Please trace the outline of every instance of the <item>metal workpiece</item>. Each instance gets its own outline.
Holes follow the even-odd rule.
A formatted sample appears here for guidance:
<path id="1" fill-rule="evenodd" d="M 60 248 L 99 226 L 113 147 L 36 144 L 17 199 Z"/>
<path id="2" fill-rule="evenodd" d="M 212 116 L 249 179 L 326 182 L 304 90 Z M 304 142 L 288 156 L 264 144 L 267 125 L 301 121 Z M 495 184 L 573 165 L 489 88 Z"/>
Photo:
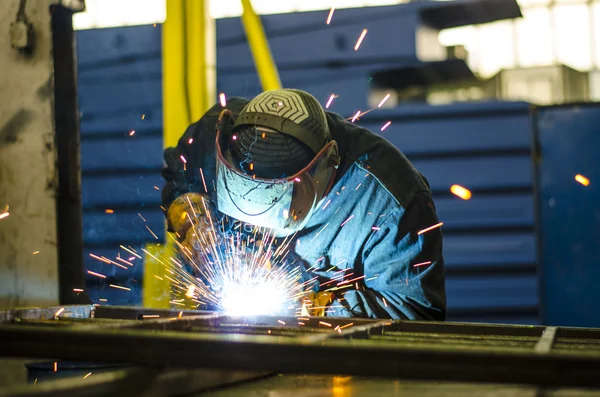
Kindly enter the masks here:
<path id="1" fill-rule="evenodd" d="M 41 320 L 21 310 L 19 316 L 3 314 L 4 321 L 0 326 L 0 356 L 125 363 L 141 366 L 277 373 L 348 375 L 397 379 L 505 383 L 555 387 L 600 387 L 600 330 L 592 329 L 400 321 L 373 319 L 286 317 L 267 316 L 247 318 L 205 312 L 125 308 L 93 307 L 88 318 L 81 318 L 79 307 L 67 307 L 48 321 L 48 312 Z"/>

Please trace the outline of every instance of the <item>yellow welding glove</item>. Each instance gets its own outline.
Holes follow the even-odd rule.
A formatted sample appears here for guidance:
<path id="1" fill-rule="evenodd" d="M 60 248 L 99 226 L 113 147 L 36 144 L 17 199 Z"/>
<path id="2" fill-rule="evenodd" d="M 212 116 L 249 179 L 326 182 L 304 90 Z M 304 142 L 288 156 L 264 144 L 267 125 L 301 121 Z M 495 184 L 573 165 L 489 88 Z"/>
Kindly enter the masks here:
<path id="1" fill-rule="evenodd" d="M 176 233 L 178 241 L 182 242 L 186 240 L 189 230 L 204 222 L 206 215 L 205 206 L 208 206 L 208 196 L 198 193 L 187 193 L 176 198 L 169 207 L 167 213 L 167 218 L 170 229 Z"/>
<path id="2" fill-rule="evenodd" d="M 334 295 L 333 292 L 309 292 L 303 300 L 302 304 L 301 315 L 304 316 L 315 316 L 320 317 L 325 316 L 326 310 L 333 300 Z"/>

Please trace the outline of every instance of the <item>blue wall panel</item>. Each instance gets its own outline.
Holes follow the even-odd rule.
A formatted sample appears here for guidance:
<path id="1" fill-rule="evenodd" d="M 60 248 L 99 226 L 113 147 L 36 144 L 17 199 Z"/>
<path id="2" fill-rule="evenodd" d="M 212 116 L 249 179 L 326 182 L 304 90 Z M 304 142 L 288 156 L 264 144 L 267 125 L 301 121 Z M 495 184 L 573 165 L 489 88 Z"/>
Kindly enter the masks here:
<path id="1" fill-rule="evenodd" d="M 324 23 L 327 17 L 327 11 L 323 11 L 266 16 L 262 17 L 266 32 L 274 59 L 282 70 L 289 68 L 324 67 L 331 62 L 355 62 L 360 61 L 372 63 L 373 59 L 390 58 L 416 58 L 416 47 L 415 32 L 419 16 L 416 12 L 417 8 L 411 5 L 406 6 L 378 7 L 359 10 L 336 10 L 333 22 L 328 26 Z M 254 66 L 250 52 L 244 38 L 243 28 L 239 18 L 224 19 L 217 22 L 217 35 L 219 42 L 217 49 L 217 65 L 224 72 L 239 70 L 253 70 Z M 364 28 L 369 29 L 358 52 L 353 50 L 359 36 Z"/>
<path id="2" fill-rule="evenodd" d="M 539 110 L 537 138 L 540 158 L 538 170 L 541 261 L 542 265 L 542 286 L 543 318 L 545 323 L 552 325 L 600 327 L 600 289 L 597 284 L 600 277 L 600 183 L 600 159 L 598 152 L 600 137 L 598 130 L 600 123 L 600 103 L 580 106 L 551 107 Z M 574 178 L 576 174 L 582 174 L 590 180 L 590 185 L 586 187 L 576 182 Z"/>
<path id="3" fill-rule="evenodd" d="M 476 194 L 469 202 L 456 197 L 440 197 L 435 200 L 438 217 L 444 220 L 444 229 L 463 230 L 494 227 L 498 229 L 514 227 L 522 228 L 534 226 L 534 204 L 533 195 L 527 194 L 488 196 Z"/>

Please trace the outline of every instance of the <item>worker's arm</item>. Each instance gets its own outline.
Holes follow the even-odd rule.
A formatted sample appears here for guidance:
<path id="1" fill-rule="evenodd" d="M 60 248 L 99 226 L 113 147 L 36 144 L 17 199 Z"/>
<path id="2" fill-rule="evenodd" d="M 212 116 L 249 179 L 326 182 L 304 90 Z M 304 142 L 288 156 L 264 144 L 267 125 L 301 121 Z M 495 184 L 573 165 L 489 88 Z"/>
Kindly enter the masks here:
<path id="1" fill-rule="evenodd" d="M 216 124 L 223 107 L 219 104 L 215 104 L 199 121 L 190 125 L 180 139 L 176 147 L 167 148 L 164 152 L 164 166 L 162 173 L 166 183 L 162 191 L 162 199 L 163 207 L 168 211 L 175 200 L 186 193 L 193 193 L 210 195 L 214 189 L 212 183 L 215 178 L 215 169 L 216 165 L 215 152 Z M 227 103 L 227 108 L 237 115 L 248 101 L 242 98 L 230 98 Z M 169 231 L 174 231 L 170 223 Z"/>
<path id="2" fill-rule="evenodd" d="M 354 269 L 355 273 L 360 272 L 365 275 L 365 282 L 344 290 L 340 290 L 327 313 L 330 316 L 341 316 L 426 320 L 444 320 L 446 312 L 444 269 L 442 253 L 442 235 L 439 227 L 418 236 L 419 231 L 438 223 L 433 202 L 428 192 L 419 192 L 406 209 L 399 208 L 388 216 L 368 240 Z M 432 263 L 415 266 L 427 262 Z"/>

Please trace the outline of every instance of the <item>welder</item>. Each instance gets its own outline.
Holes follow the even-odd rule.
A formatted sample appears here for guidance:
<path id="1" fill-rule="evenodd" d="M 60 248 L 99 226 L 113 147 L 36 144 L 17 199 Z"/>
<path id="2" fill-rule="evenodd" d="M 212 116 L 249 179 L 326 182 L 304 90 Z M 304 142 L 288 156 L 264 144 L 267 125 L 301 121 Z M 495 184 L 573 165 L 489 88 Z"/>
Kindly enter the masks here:
<path id="1" fill-rule="evenodd" d="M 431 228 L 439 223 L 428 182 L 399 150 L 383 138 L 332 112 L 326 112 L 312 95 L 301 90 L 284 89 L 263 92 L 250 101 L 240 98 L 230 98 L 225 105 L 217 103 L 198 121 L 189 126 L 175 147 L 164 151 L 165 168 L 162 173 L 166 183 L 161 194 L 170 229 L 184 244 L 190 239 L 191 223 L 182 215 L 190 202 L 195 204 L 197 215 L 203 213 L 202 198 L 220 214 L 253 225 L 271 228 L 280 237 L 293 235 L 295 241 L 290 254 L 300 258 L 318 279 L 315 297 L 326 309 L 322 314 L 327 316 L 433 320 L 444 320 L 446 311 L 444 268 L 441 228 Z M 330 280 L 356 280 L 332 293 Z"/>

